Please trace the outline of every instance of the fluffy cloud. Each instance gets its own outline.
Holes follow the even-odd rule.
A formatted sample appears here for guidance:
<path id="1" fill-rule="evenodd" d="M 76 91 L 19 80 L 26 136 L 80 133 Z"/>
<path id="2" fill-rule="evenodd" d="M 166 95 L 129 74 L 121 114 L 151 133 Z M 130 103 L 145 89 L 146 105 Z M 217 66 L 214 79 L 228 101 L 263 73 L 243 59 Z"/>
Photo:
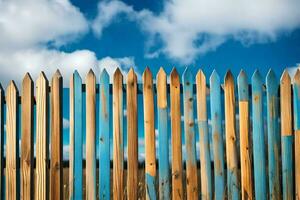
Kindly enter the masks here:
<path id="1" fill-rule="evenodd" d="M 127 69 L 126 67 L 135 65 L 134 58 L 130 57 L 118 58 L 105 57 L 99 59 L 93 51 L 83 49 L 70 52 L 64 52 L 57 49 L 63 45 L 69 44 L 88 32 L 90 24 L 81 12 L 67 0 L 28 0 L 24 1 L 14 0 L 0 0 L 0 65 L 1 71 L 0 76 L 1 82 L 5 88 L 10 79 L 15 79 L 18 85 L 21 83 L 22 79 L 26 72 L 30 72 L 31 76 L 35 80 L 41 71 L 45 71 L 49 80 L 58 67 L 64 77 L 64 85 L 69 85 L 69 78 L 75 69 L 79 71 L 83 79 L 90 68 L 98 75 L 105 66 L 111 75 L 117 67 Z"/>
<path id="2" fill-rule="evenodd" d="M 224 1 L 212 0 L 189 0 L 185 1 L 176 0 L 166 1 L 163 9 L 158 15 L 148 10 L 136 11 L 131 7 L 119 1 L 108 1 L 100 2 L 98 8 L 99 14 L 93 25 L 93 29 L 98 36 L 102 31 L 103 27 L 107 26 L 115 20 L 122 14 L 126 16 L 131 20 L 136 21 L 144 32 L 149 36 L 147 43 L 148 49 L 145 55 L 152 58 L 164 53 L 168 57 L 186 64 L 192 63 L 196 57 L 210 51 L 214 50 L 229 39 L 240 41 L 243 45 L 250 45 L 253 43 L 259 43 L 273 41 L 281 34 L 291 31 L 300 26 L 300 14 L 299 9 L 300 5 L 300 1 L 296 0 L 269 0 L 261 1 L 257 0 L 247 1 L 223 0 Z"/>

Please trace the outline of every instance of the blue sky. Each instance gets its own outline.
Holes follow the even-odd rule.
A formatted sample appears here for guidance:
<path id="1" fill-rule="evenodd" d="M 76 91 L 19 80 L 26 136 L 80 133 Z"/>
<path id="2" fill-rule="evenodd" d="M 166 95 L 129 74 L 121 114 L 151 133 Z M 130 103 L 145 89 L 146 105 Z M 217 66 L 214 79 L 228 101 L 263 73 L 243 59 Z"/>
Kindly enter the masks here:
<path id="1" fill-rule="evenodd" d="M 140 77 L 145 67 L 149 66 L 155 75 L 160 66 L 164 67 L 167 73 L 175 66 L 181 74 L 187 66 L 195 73 L 199 68 L 203 69 L 208 77 L 215 68 L 222 77 L 227 69 L 231 69 L 236 77 L 242 67 L 250 75 L 258 68 L 264 76 L 269 68 L 273 68 L 278 77 L 287 66 L 291 72 L 300 61 L 300 1 L 294 0 L 246 1 L 190 0 L 184 1 L 176 0 L 154 1 L 146 0 L 142 1 L 132 0 L 123 1 L 119 0 L 108 1 L 86 0 L 28 0 L 24 1 L 12 0 L 0 0 L 0 81 L 5 88 L 10 80 L 15 80 L 19 85 L 26 72 L 30 72 L 35 81 L 40 71 L 44 71 L 50 80 L 53 73 L 59 68 L 64 78 L 64 86 L 68 88 L 69 78 L 76 68 L 83 78 L 91 67 L 98 77 L 104 66 L 111 75 L 118 66 L 125 74 L 132 66 Z M 65 144 L 68 144 L 68 106 L 64 107 L 64 132 Z M 69 100 L 67 88 L 64 94 L 64 103 L 67 105 Z M 139 126 L 139 136 L 143 137 L 142 122 Z M 139 97 L 139 107 L 142 107 L 142 99 Z"/>

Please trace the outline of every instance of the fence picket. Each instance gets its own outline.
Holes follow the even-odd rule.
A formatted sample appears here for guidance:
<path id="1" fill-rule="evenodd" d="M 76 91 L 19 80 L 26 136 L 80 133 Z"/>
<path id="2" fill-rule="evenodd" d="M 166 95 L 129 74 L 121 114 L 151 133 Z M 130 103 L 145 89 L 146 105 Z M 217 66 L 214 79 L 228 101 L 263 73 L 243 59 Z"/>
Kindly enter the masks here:
<path id="1" fill-rule="evenodd" d="M 239 105 L 240 139 L 240 151 L 241 173 L 241 191 L 243 200 L 249 199 L 250 200 L 254 199 L 253 196 L 252 169 L 251 171 L 252 166 L 251 151 L 250 139 L 249 128 L 249 92 L 247 76 L 245 72 L 242 69 L 238 77 L 238 89 Z"/>
<path id="2" fill-rule="evenodd" d="M 281 79 L 280 88 L 280 92 L 281 124 L 281 131 L 282 165 L 282 179 L 283 195 L 283 199 L 288 200 L 293 199 L 293 144 L 292 121 L 291 90 L 291 80 L 287 70 L 285 70 L 282 75 Z"/>
<path id="3" fill-rule="evenodd" d="M 48 199 L 49 194 L 48 171 L 48 166 L 47 168 L 49 154 L 48 125 L 49 122 L 48 117 L 48 96 L 49 94 L 48 81 L 44 73 L 42 72 L 37 80 L 36 85 L 36 169 L 35 192 L 35 200 L 44 200 Z"/>
<path id="4" fill-rule="evenodd" d="M 110 110 L 109 95 L 109 76 L 105 68 L 100 75 L 99 100 L 100 117 L 99 118 L 99 139 L 100 137 L 99 146 L 99 170 L 99 184 L 99 191 L 100 199 L 106 200 L 110 199 L 110 130 L 109 126 L 110 122 L 110 113 L 109 108 Z"/>
<path id="5" fill-rule="evenodd" d="M 7 132 L 6 133 L 6 169 L 5 174 L 6 172 L 6 200 L 15 200 L 19 198 L 19 186 L 17 181 L 18 177 L 18 160 L 19 156 L 18 151 L 19 142 L 18 133 L 18 95 L 18 90 L 14 82 L 15 81 L 11 81 L 8 86 L 6 92 L 7 109 L 6 128 Z"/>
<path id="6" fill-rule="evenodd" d="M 294 120 L 294 135 L 295 145 L 294 149 L 295 153 L 295 168 L 294 166 L 295 172 L 294 171 L 295 177 L 295 199 L 300 199 L 300 154 L 298 153 L 300 149 L 300 102 L 300 71 L 298 68 L 294 77 L 293 90 L 294 94 L 293 95 L 293 100 Z"/>
<path id="7" fill-rule="evenodd" d="M 145 132 L 144 130 L 145 136 L 145 175 L 146 199 L 150 199 L 152 200 L 156 199 L 156 190 L 155 186 L 156 178 L 156 157 L 155 138 L 154 115 L 154 102 L 153 87 L 153 83 L 152 74 L 148 66 L 143 73 L 143 87 L 144 109 L 144 126 Z"/>
<path id="8" fill-rule="evenodd" d="M 174 67 L 173 69 L 170 76 L 170 102 L 171 118 L 171 134 L 172 156 L 172 199 L 175 200 L 179 200 L 184 198 L 183 195 L 183 187 L 182 176 L 183 172 L 182 165 L 182 145 L 181 126 L 180 91 L 180 79 L 177 71 Z"/>
<path id="9" fill-rule="evenodd" d="M 127 162 L 128 166 L 127 171 L 127 195 L 128 199 L 134 199 L 132 200 L 138 199 L 138 133 L 137 114 L 138 116 L 137 107 L 137 77 L 132 67 L 128 73 L 127 80 L 127 137 L 127 147 L 128 151 L 127 156 Z"/>
<path id="10" fill-rule="evenodd" d="M 225 76 L 224 85 L 225 107 L 225 125 L 226 147 L 227 169 L 227 180 L 228 196 L 227 194 L 228 199 L 236 199 L 234 200 L 240 199 L 240 191 L 238 172 L 238 159 L 236 143 L 237 138 L 236 135 L 236 131 L 235 122 L 236 118 L 235 113 L 235 99 L 234 78 L 231 72 L 229 70 Z"/>
<path id="11" fill-rule="evenodd" d="M 21 163 L 20 161 L 21 167 L 21 198 L 25 200 L 29 200 L 33 199 L 33 174 L 34 170 L 33 167 L 34 155 L 34 151 L 33 146 L 34 148 L 33 117 L 33 112 L 34 88 L 34 84 L 29 74 L 30 73 L 26 73 L 22 83 L 22 114 L 21 118 L 22 122 L 21 143 Z"/>
<path id="12" fill-rule="evenodd" d="M 123 149 L 123 93 L 123 89 L 122 91 L 123 83 L 123 76 L 119 68 L 115 71 L 113 79 L 113 164 L 113 199 L 117 200 L 121 200 L 124 198 L 123 177 L 124 170 L 123 163 L 124 158 Z"/>
<path id="13" fill-rule="evenodd" d="M 210 98 L 215 100 L 211 101 L 210 100 L 211 112 L 212 133 L 213 143 L 214 164 L 215 190 L 214 199 L 225 199 L 225 181 L 224 174 L 225 170 L 224 169 L 224 146 L 223 142 L 222 123 L 221 99 L 221 91 L 220 80 L 219 76 L 215 70 L 214 70 L 210 78 Z"/>
<path id="14" fill-rule="evenodd" d="M 0 85 L 0 198 L 3 199 L 5 198 L 4 194 L 5 194 L 4 174 L 3 172 L 4 170 L 4 133 L 4 103 L 5 99 L 4 90 L 1 84 Z"/>
<path id="15" fill-rule="evenodd" d="M 169 145 L 168 126 L 167 93 L 167 76 L 163 68 L 160 68 L 156 78 L 157 82 L 157 97 L 158 121 L 157 119 L 158 125 L 158 131 L 159 153 L 159 198 L 162 200 L 166 200 L 170 199 L 170 177 L 169 154 Z"/>
<path id="16" fill-rule="evenodd" d="M 186 171 L 187 177 L 186 175 L 187 191 L 187 199 L 199 199 L 198 195 L 197 170 L 196 142 L 196 138 L 194 124 L 194 118 L 193 99 L 194 101 L 193 94 L 193 85 L 194 79 L 192 74 L 188 67 L 186 68 L 183 74 L 182 78 L 183 82 L 184 114 L 184 128 L 185 136 L 186 158 Z"/>
<path id="17" fill-rule="evenodd" d="M 266 173 L 265 140 L 264 132 L 263 115 L 263 85 L 261 76 L 257 69 L 253 75 L 251 80 L 252 84 L 252 104 L 253 126 L 253 148 L 254 168 L 254 172 L 255 194 L 255 198 L 263 200 L 263 199 L 267 199 L 267 190 Z"/>
<path id="18" fill-rule="evenodd" d="M 86 199 L 90 200 L 92 199 L 96 199 L 96 143 L 96 129 L 95 125 L 96 113 L 96 78 L 94 73 L 91 69 L 87 74 L 86 79 Z"/>
<path id="19" fill-rule="evenodd" d="M 211 200 L 212 198 L 212 182 L 211 177 L 212 179 L 211 166 L 210 146 L 209 141 L 208 125 L 207 116 L 207 109 L 206 96 L 207 92 L 206 83 L 206 78 L 204 74 L 201 70 L 199 70 L 196 76 L 197 107 L 197 111 L 198 125 L 199 133 L 200 153 L 201 187 L 201 193 L 200 195 L 201 199 L 207 200 Z"/>
<path id="20" fill-rule="evenodd" d="M 63 184 L 62 153 L 63 155 L 62 149 L 62 145 L 63 140 L 62 135 L 62 85 L 62 77 L 59 71 L 57 70 L 54 75 L 52 79 L 51 88 L 51 148 L 50 171 L 50 199 L 56 200 L 63 198 Z"/>
<path id="21" fill-rule="evenodd" d="M 83 178 L 82 157 L 83 159 L 82 151 L 83 147 L 82 136 L 83 129 L 82 128 L 83 109 L 82 102 L 82 81 L 78 71 L 75 71 L 70 80 L 70 153 L 69 188 L 69 198 L 70 200 L 83 198 L 82 190 L 83 186 Z"/>
<path id="22" fill-rule="evenodd" d="M 279 111 L 278 92 L 279 84 L 275 74 L 271 69 L 267 75 L 266 79 L 267 99 L 267 121 L 268 143 L 268 166 L 269 189 L 269 194 L 271 199 L 281 199 L 280 178 L 280 159 L 279 161 L 280 155 L 280 141 L 279 126 L 279 122 L 278 115 Z"/>

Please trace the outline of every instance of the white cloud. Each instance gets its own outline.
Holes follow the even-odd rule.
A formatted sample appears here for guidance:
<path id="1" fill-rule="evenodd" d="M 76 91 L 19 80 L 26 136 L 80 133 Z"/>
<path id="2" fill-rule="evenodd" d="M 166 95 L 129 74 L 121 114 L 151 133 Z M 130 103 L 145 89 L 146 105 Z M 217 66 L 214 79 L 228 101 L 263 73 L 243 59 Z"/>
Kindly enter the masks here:
<path id="1" fill-rule="evenodd" d="M 5 51 L 27 48 L 34 46 L 52 43 L 57 44 L 64 44 L 65 42 L 75 38 L 79 35 L 85 33 L 88 29 L 88 23 L 81 12 L 67 0 L 28 0 L 24 1 L 14 0 L 2 0 L 0 3 L 0 30 L 1 34 L 0 41 L 0 50 Z"/>
<path id="2" fill-rule="evenodd" d="M 300 5 L 300 1 L 296 0 L 269 0 L 261 1 L 257 0 L 247 1 L 223 0 L 224 1 L 212 0 L 189 0 L 185 1 L 175 0 L 165 1 L 163 11 L 158 14 L 156 14 L 148 10 L 136 11 L 131 7 L 119 1 L 108 1 L 100 2 L 98 8 L 98 16 L 93 24 L 93 31 L 100 36 L 103 29 L 116 20 L 122 14 L 126 16 L 130 20 L 136 21 L 144 32 L 149 36 L 146 42 L 147 48 L 146 56 L 153 57 L 163 54 L 175 60 L 185 64 L 192 63 L 195 57 L 214 50 L 229 39 L 240 41 L 243 45 L 248 45 L 255 43 L 274 41 L 279 35 L 293 30 L 300 26 L 300 14 L 299 9 Z M 163 45 L 158 46 L 159 42 Z"/>

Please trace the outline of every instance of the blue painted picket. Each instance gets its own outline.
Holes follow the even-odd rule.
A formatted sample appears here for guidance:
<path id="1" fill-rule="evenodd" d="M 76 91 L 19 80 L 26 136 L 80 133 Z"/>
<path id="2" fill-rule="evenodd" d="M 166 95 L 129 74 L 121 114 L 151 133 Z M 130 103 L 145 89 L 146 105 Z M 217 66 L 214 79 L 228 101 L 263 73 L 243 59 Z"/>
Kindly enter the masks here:
<path id="1" fill-rule="evenodd" d="M 82 80 L 78 72 L 79 71 L 75 71 L 73 75 L 73 97 L 74 105 L 73 103 L 74 117 L 73 115 L 74 121 L 74 137 L 73 135 L 74 140 L 73 155 L 74 168 L 69 170 L 73 170 L 74 177 L 73 180 L 73 192 L 74 193 L 70 194 L 71 199 L 79 199 L 83 198 L 83 168 L 82 164 L 83 154 L 82 155 L 83 147 L 83 127 L 82 129 L 83 123 L 83 119 L 82 88 Z"/>
<path id="2" fill-rule="evenodd" d="M 282 179 L 283 195 L 283 199 L 288 200 L 293 198 L 293 164 L 293 143 L 292 120 L 292 101 L 291 84 L 291 80 L 287 70 L 285 70 L 282 75 L 281 80 L 280 86 L 281 118 L 281 134 L 282 156 Z"/>
<path id="3" fill-rule="evenodd" d="M 268 143 L 268 166 L 269 190 L 270 198 L 281 198 L 280 175 L 280 145 L 279 122 L 279 104 L 278 95 L 279 83 L 274 72 L 270 70 L 267 75 L 266 79 L 267 99 L 267 121 Z"/>
<path id="4" fill-rule="evenodd" d="M 212 195 L 212 185 L 211 160 L 210 152 L 209 137 L 208 127 L 207 114 L 207 109 L 206 96 L 207 92 L 206 83 L 206 78 L 204 74 L 201 70 L 199 70 L 196 76 L 197 99 L 197 113 L 198 123 L 199 135 L 200 151 L 201 181 L 201 198 L 209 200 L 213 198 Z"/>
<path id="5" fill-rule="evenodd" d="M 196 177 L 197 171 L 197 167 L 196 144 L 196 139 L 194 123 L 194 116 L 193 99 L 194 101 L 193 94 L 193 85 L 194 79 L 192 74 L 188 67 L 184 72 L 182 77 L 183 83 L 183 91 L 184 113 L 184 128 L 185 136 L 186 158 L 187 184 L 187 199 L 195 199 L 199 198 L 198 195 L 198 190 L 197 175 Z"/>
<path id="6" fill-rule="evenodd" d="M 293 101 L 294 121 L 294 136 L 295 148 L 294 146 L 295 154 L 295 199 L 299 199 L 300 197 L 300 154 L 298 153 L 300 149 L 300 70 L 298 69 L 294 77 L 293 90 L 294 94 L 293 95 Z"/>
<path id="7" fill-rule="evenodd" d="M 213 99 L 210 101 L 211 111 L 212 134 L 213 142 L 214 165 L 215 188 L 215 199 L 219 200 L 220 199 L 225 199 L 225 181 L 224 172 L 225 174 L 224 165 L 224 146 L 223 141 L 222 122 L 221 99 L 221 88 L 219 75 L 214 70 L 210 78 L 210 99 Z"/>
<path id="8" fill-rule="evenodd" d="M 157 75 L 157 102 L 158 106 L 157 107 L 158 111 L 157 112 L 158 116 L 157 120 L 158 124 L 158 128 L 159 156 L 159 195 L 161 200 L 166 199 L 164 200 L 170 199 L 170 177 L 169 154 L 169 147 L 168 124 L 168 116 L 167 93 L 167 75 L 161 67 Z"/>
<path id="9" fill-rule="evenodd" d="M 267 192 L 266 169 L 265 145 L 264 129 L 263 112 L 263 87 L 262 78 L 257 69 L 253 75 L 251 80 L 252 84 L 252 105 L 253 127 L 253 146 L 254 168 L 254 172 L 255 194 L 255 199 L 266 200 L 267 198 Z"/>
<path id="10" fill-rule="evenodd" d="M 249 94 L 248 79 L 246 74 L 242 69 L 238 77 L 238 92 L 239 106 L 240 140 L 240 152 L 241 174 L 241 187 L 242 199 L 253 199 L 252 166 L 252 158 L 251 160 L 252 152 L 250 139 L 249 106 Z"/>
<path id="11" fill-rule="evenodd" d="M 100 139 L 99 144 L 99 165 L 101 170 L 99 170 L 99 193 L 100 199 L 110 199 L 110 131 L 109 127 L 110 121 L 110 114 L 109 107 L 110 109 L 109 92 L 109 76 L 105 68 L 100 75 L 99 98 L 99 112 L 100 116 L 99 119 L 99 135 Z"/>

